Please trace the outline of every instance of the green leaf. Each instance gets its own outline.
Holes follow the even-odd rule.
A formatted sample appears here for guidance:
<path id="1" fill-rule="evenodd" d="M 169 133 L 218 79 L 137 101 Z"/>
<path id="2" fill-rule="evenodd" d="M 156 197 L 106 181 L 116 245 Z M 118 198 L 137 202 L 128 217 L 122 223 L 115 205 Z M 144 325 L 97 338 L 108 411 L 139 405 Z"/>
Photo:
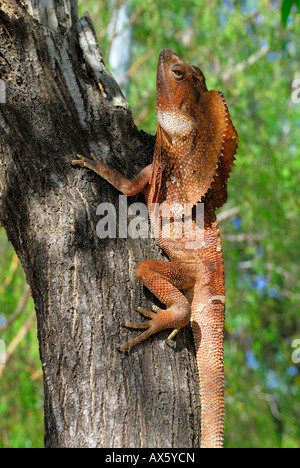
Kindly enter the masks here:
<path id="1" fill-rule="evenodd" d="M 300 0 L 296 0 L 296 3 L 298 11 L 300 12 Z"/>
<path id="2" fill-rule="evenodd" d="M 293 5 L 294 4 L 294 0 L 283 0 L 282 4 L 281 13 L 281 18 L 283 26 L 286 27 L 287 21 Z M 300 0 L 297 0 L 297 6 L 299 2 L 299 1 Z"/>

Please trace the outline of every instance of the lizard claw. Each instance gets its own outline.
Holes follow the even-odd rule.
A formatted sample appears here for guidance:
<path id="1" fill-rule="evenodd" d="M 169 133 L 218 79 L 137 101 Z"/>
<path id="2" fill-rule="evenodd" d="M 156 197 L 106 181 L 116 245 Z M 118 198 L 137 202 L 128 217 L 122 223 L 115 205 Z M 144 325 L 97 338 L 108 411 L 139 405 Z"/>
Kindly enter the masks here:
<path id="1" fill-rule="evenodd" d="M 143 315 L 149 318 L 153 319 L 156 315 L 155 313 L 149 311 L 144 308 L 140 307 L 137 307 L 133 309 L 139 312 Z M 155 309 L 153 308 L 156 306 L 152 306 L 151 308 L 154 312 Z"/>
<path id="2" fill-rule="evenodd" d="M 80 167 L 84 167 L 84 163 L 86 159 L 84 156 L 77 154 L 76 157 L 81 159 L 77 159 L 70 162 L 70 164 L 80 165 Z"/>
<path id="3" fill-rule="evenodd" d="M 94 153 L 91 153 L 91 158 L 87 158 L 83 156 L 78 154 L 77 157 L 78 159 L 71 161 L 71 164 L 78 165 L 81 167 L 86 167 L 101 175 L 101 170 L 103 166 L 104 168 L 108 167 L 99 161 Z"/>
<path id="4" fill-rule="evenodd" d="M 108 164 L 107 163 L 107 159 L 104 159 L 104 163 L 99 161 L 94 153 L 91 153 L 91 158 L 87 158 L 83 156 L 78 154 L 77 157 L 78 159 L 71 161 L 71 164 L 78 165 L 81 167 L 86 167 L 92 170 L 103 177 L 104 179 L 106 173 L 109 168 Z"/>
<path id="5" fill-rule="evenodd" d="M 91 153 L 91 156 L 94 161 L 98 162 L 98 160 L 95 154 L 93 153 Z"/>
<path id="6" fill-rule="evenodd" d="M 135 322 L 123 322 L 120 326 L 137 329 L 142 329 L 149 328 L 151 320 L 149 321 L 137 323 Z M 155 318 L 157 314 L 154 313 L 149 311 L 142 307 L 137 307 L 133 309 L 139 312 L 146 317 L 153 319 Z"/>
<path id="7" fill-rule="evenodd" d="M 150 320 L 143 322 L 138 323 L 134 322 L 122 322 L 121 326 L 130 328 L 139 329 L 146 329 L 142 334 L 130 341 L 117 348 L 118 351 L 122 351 L 129 350 L 136 344 L 137 344 L 144 339 L 149 336 L 153 334 L 151 329 L 153 326 L 153 322 L 157 315 L 156 313 L 148 311 L 148 310 L 142 307 L 136 307 L 133 309 L 139 312 L 146 317 L 150 319 Z M 152 306 L 151 309 L 153 310 L 157 310 L 156 306 Z"/>
<path id="8" fill-rule="evenodd" d="M 123 327 L 127 327 L 137 329 L 146 329 L 143 333 L 132 340 L 128 342 L 117 348 L 120 352 L 131 348 L 137 344 L 144 340 L 158 331 L 165 328 L 172 328 L 173 324 L 170 324 L 170 327 L 165 325 L 166 317 L 169 311 L 162 309 L 155 305 L 151 307 L 152 312 L 147 310 L 142 307 L 137 307 L 134 309 L 150 319 L 150 320 L 143 322 L 138 323 L 134 322 L 125 322 L 121 324 Z M 174 346 L 174 344 L 171 340 L 178 332 L 181 327 L 174 329 L 169 336 L 165 342 L 171 346 Z"/>

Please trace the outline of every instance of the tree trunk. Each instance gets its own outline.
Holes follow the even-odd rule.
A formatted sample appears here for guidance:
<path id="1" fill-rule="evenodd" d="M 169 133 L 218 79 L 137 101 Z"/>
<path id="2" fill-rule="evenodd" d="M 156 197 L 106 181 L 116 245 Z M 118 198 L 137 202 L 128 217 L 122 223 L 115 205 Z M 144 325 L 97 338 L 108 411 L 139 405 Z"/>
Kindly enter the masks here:
<path id="1" fill-rule="evenodd" d="M 190 328 L 186 327 L 176 338 L 176 350 L 164 344 L 169 331 L 162 332 L 133 349 L 129 355 L 117 351 L 118 346 L 137 333 L 120 327 L 125 320 L 140 320 L 139 314 L 132 309 L 141 305 L 149 307 L 153 299 L 134 278 L 137 263 L 146 258 L 163 258 L 161 251 L 152 239 L 110 238 L 100 239 L 96 233 L 98 204 L 108 201 L 119 209 L 119 193 L 93 172 L 69 165 L 77 153 L 88 155 L 93 151 L 100 159 L 106 157 L 110 163 L 130 178 L 151 160 L 154 139 L 138 131 L 133 122 L 130 109 L 120 90 L 103 63 L 100 50 L 94 41 L 93 29 L 88 16 L 77 22 L 77 2 L 67 0 L 37 1 L 3 0 L 0 5 L 0 71 L 2 98 L 0 105 L 0 220 L 23 265 L 36 307 L 40 353 L 44 376 L 45 410 L 45 447 L 199 447 L 200 417 L 198 381 Z M 131 201 L 144 202 L 142 194 Z"/>

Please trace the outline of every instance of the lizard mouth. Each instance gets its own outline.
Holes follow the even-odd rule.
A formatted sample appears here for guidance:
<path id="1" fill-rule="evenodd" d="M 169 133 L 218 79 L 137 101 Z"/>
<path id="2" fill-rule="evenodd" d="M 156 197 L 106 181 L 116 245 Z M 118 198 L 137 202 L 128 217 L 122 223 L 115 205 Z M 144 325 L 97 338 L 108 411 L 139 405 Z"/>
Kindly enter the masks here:
<path id="1" fill-rule="evenodd" d="M 166 48 L 162 50 L 159 57 L 160 62 L 161 60 L 165 60 L 172 57 L 176 57 L 177 59 L 181 60 L 179 56 L 172 50 L 168 48 Z"/>

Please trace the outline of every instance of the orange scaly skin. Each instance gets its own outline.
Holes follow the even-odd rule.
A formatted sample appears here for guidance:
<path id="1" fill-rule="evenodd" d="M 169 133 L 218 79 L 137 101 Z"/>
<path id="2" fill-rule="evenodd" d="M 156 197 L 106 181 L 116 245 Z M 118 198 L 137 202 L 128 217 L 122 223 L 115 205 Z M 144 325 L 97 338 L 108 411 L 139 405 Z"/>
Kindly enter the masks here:
<path id="1" fill-rule="evenodd" d="M 127 180 L 117 171 L 93 157 L 93 161 L 82 156 L 72 163 L 91 168 L 126 195 L 133 195 L 144 190 L 150 218 L 157 240 L 169 257 L 170 262 L 146 260 L 137 265 L 136 277 L 167 306 L 164 310 L 153 305 L 152 313 L 142 308 L 136 309 L 150 319 L 142 323 L 125 322 L 125 326 L 146 330 L 141 335 L 121 346 L 121 350 L 128 349 L 160 330 L 168 328 L 174 328 L 168 340 L 191 321 L 193 332 L 200 380 L 202 423 L 201 448 L 223 447 L 224 397 L 223 336 L 225 312 L 225 297 L 224 274 L 222 251 L 215 211 L 227 201 L 227 183 L 237 146 L 237 135 L 222 94 L 216 91 L 208 91 L 202 71 L 181 60 L 171 49 L 164 49 L 160 54 L 157 75 L 157 93 L 156 112 L 158 124 L 156 145 L 153 162 L 131 181 Z M 181 209 L 188 202 L 194 207 L 190 217 L 189 232 L 184 231 L 182 236 L 178 237 L 178 219 L 183 224 L 180 216 L 184 213 L 184 220 L 188 219 L 188 212 Z M 198 223 L 196 205 L 200 200 L 204 205 L 204 223 Z M 169 215 L 169 232 L 163 231 L 164 222 Z M 153 203 L 159 204 L 161 212 L 155 212 Z"/>

